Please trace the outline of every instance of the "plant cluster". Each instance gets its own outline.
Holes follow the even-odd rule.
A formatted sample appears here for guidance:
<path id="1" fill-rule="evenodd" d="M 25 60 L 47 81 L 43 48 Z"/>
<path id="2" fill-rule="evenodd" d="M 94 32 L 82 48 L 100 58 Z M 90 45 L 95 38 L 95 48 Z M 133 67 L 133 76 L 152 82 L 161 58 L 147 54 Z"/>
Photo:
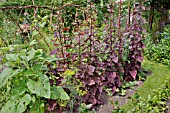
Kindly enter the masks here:
<path id="1" fill-rule="evenodd" d="M 153 91 L 148 97 L 146 100 L 139 97 L 139 95 L 134 95 L 134 99 L 133 102 L 135 103 L 133 103 L 135 106 L 132 111 L 135 113 L 141 112 L 145 112 L 147 113 L 151 112 L 160 113 L 164 113 L 167 108 L 166 104 L 166 100 L 170 97 L 170 82 L 168 78 L 166 81 L 165 79 L 165 83 L 164 83 L 161 88 L 154 90 Z"/>
<path id="2" fill-rule="evenodd" d="M 163 33 L 161 33 L 161 37 L 157 44 L 156 45 L 148 35 L 148 39 L 146 40 L 146 44 L 147 48 L 146 48 L 144 53 L 146 57 L 150 60 L 162 63 L 166 65 L 170 66 L 170 36 L 169 29 L 170 27 L 168 26 L 167 25 L 164 29 Z"/>
<path id="3" fill-rule="evenodd" d="M 170 95 L 170 79 L 166 79 L 168 80 L 165 80 L 165 82 L 162 86 L 162 87 L 152 91 L 150 95 L 149 94 L 147 99 L 145 99 L 140 97 L 137 93 L 133 95 L 132 100 L 131 106 L 133 106 L 133 108 L 129 111 L 127 112 L 138 113 L 142 113 L 140 112 L 149 113 L 153 112 L 156 113 L 164 113 L 167 109 L 168 107 L 166 105 L 166 100 L 169 99 Z M 113 112 L 111 113 L 126 113 L 125 110 L 118 107 L 117 109 L 113 110 Z"/>
<path id="4" fill-rule="evenodd" d="M 103 103 L 101 96 L 104 90 L 103 88 L 104 86 L 110 88 L 113 94 L 117 91 L 115 90 L 120 87 L 123 81 L 131 81 L 136 79 L 137 73 L 140 71 L 143 58 L 142 52 L 144 47 L 145 47 L 142 41 L 144 37 L 143 34 L 144 30 L 141 25 L 145 22 L 142 19 L 140 10 L 139 6 L 133 8 L 132 13 L 130 8 L 128 11 L 122 12 L 123 3 L 120 1 L 119 3 L 115 4 L 111 2 L 107 5 L 108 10 L 101 28 L 97 24 L 97 13 L 94 2 L 88 1 L 88 6 L 87 4 L 86 9 L 82 9 L 82 12 L 85 12 L 85 19 L 82 19 L 81 14 L 77 11 L 74 19 L 71 27 L 66 27 L 66 22 L 61 12 L 63 11 L 57 12 L 57 22 L 54 27 L 55 31 L 53 40 L 55 49 L 50 53 L 56 55 L 57 58 L 62 59 L 57 61 L 57 68 L 52 69 L 54 73 L 58 74 L 63 72 L 68 69 L 77 68 L 77 73 L 72 75 L 83 84 L 82 90 L 86 92 L 82 97 L 82 102 L 88 104 L 96 105 Z M 118 7 L 118 14 L 114 12 L 114 7 Z M 126 22 L 132 16 L 134 22 Z M 123 16 L 129 11 L 129 17 Z M 129 8 L 131 4 L 129 3 Z"/>
<path id="5" fill-rule="evenodd" d="M 47 56 L 43 53 L 41 49 L 36 50 L 32 48 L 33 49 L 27 49 L 28 46 L 27 46 L 23 48 L 20 46 L 14 45 L 16 46 L 12 46 L 1 48 L 1 50 L 6 51 L 6 54 L 5 59 L 4 57 L 2 61 L 3 67 L 1 64 L 1 68 L 3 68 L 3 70 L 0 75 L 0 86 L 1 90 L 0 97 L 1 104 L 0 105 L 0 112 L 3 113 L 22 113 L 27 110 L 31 112 L 43 112 L 48 109 L 45 109 L 46 100 L 49 98 L 53 99 L 57 99 L 59 101 L 66 101 L 70 99 L 68 95 L 61 86 L 51 85 L 49 79 L 47 75 L 48 69 L 46 64 L 50 62 L 50 63 L 57 60 L 54 56 Z M 32 46 L 36 42 L 32 42 L 29 46 Z"/>

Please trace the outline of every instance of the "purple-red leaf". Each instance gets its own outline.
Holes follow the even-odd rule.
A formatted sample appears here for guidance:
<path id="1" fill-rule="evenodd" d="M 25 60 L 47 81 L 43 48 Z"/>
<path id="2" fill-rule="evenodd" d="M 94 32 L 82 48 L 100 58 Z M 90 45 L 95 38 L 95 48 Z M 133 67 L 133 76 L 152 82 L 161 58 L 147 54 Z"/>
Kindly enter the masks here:
<path id="1" fill-rule="evenodd" d="M 135 79 L 137 74 L 137 70 L 132 70 L 134 71 L 129 71 L 129 72 L 134 79 Z"/>
<path id="2" fill-rule="evenodd" d="M 97 89 L 95 85 L 91 86 L 90 87 L 90 93 L 95 96 Z"/>
<path id="3" fill-rule="evenodd" d="M 56 54 L 58 51 L 58 49 L 56 49 L 52 51 L 51 50 L 50 55 Z"/>
<path id="4" fill-rule="evenodd" d="M 116 63 L 118 63 L 118 57 L 114 57 L 112 60 Z"/>
<path id="5" fill-rule="evenodd" d="M 49 108 L 48 106 L 48 111 L 50 111 L 54 110 L 54 109 L 57 104 L 56 100 L 49 99 L 48 102 Z"/>
<path id="6" fill-rule="evenodd" d="M 98 89 L 101 94 L 103 90 L 104 89 L 100 86 L 98 86 Z"/>
<path id="7" fill-rule="evenodd" d="M 88 78 L 84 80 L 84 82 L 85 84 L 90 86 L 95 84 L 95 81 L 90 79 L 91 78 Z"/>
<path id="8" fill-rule="evenodd" d="M 112 90 L 111 90 L 113 94 L 116 92 L 116 86 L 113 86 Z"/>
<path id="9" fill-rule="evenodd" d="M 137 61 L 142 62 L 143 61 L 143 57 L 141 56 L 142 57 L 138 56 Z"/>
<path id="10" fill-rule="evenodd" d="M 97 102 L 96 98 L 94 96 L 90 96 L 89 101 L 91 103 L 95 105 Z"/>
<path id="11" fill-rule="evenodd" d="M 95 71 L 95 67 L 91 65 L 89 65 L 88 68 L 91 73 L 93 73 Z"/>
<path id="12" fill-rule="evenodd" d="M 116 76 L 116 72 L 113 72 L 107 76 L 109 82 L 110 81 L 112 83 L 114 83 L 114 80 Z"/>
<path id="13" fill-rule="evenodd" d="M 89 84 L 87 85 L 91 85 L 90 86 L 95 84 L 94 80 L 90 80 Z"/>

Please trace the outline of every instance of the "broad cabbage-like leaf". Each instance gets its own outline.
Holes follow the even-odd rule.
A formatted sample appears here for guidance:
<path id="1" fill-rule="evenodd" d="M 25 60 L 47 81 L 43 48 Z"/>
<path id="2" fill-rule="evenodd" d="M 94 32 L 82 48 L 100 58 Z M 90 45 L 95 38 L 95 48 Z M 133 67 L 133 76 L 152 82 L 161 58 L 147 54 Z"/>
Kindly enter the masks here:
<path id="1" fill-rule="evenodd" d="M 10 100 L 6 101 L 8 102 L 6 103 L 5 104 L 2 108 L 0 112 L 1 113 L 22 113 L 27 109 L 27 105 L 29 104 L 31 100 L 31 96 L 28 94 L 24 95 L 23 97 L 15 96 L 11 97 Z"/>
<path id="2" fill-rule="evenodd" d="M 19 84 L 17 84 L 14 86 L 13 87 L 11 90 L 11 94 L 14 95 L 22 95 L 26 92 L 27 88 L 26 84 L 27 82 L 26 83 L 27 79 L 25 77 L 20 79 L 23 79 L 19 81 Z"/>
<path id="3" fill-rule="evenodd" d="M 27 108 L 28 103 L 29 104 L 31 100 L 31 96 L 28 94 L 27 94 L 23 97 L 22 97 L 18 104 L 16 108 L 16 112 L 19 113 L 23 113 Z"/>
<path id="4" fill-rule="evenodd" d="M 38 76 L 37 80 L 31 80 L 31 79 L 27 82 L 27 86 L 29 90 L 33 93 L 38 95 L 39 96 L 47 98 L 50 98 L 50 83 L 48 77 L 45 75 L 42 74 Z"/>
<path id="5" fill-rule="evenodd" d="M 4 86 L 6 84 L 7 80 L 14 76 L 15 75 L 19 73 L 19 70 L 14 71 L 14 70 L 10 68 L 6 68 L 0 75 L 0 88 Z"/>
<path id="6" fill-rule="evenodd" d="M 54 99 L 68 100 L 71 98 L 68 96 L 68 95 L 61 86 L 53 86 L 51 89 L 51 98 Z"/>
<path id="7" fill-rule="evenodd" d="M 18 55 L 16 54 L 6 54 L 6 59 L 10 61 L 14 61 L 18 60 Z"/>

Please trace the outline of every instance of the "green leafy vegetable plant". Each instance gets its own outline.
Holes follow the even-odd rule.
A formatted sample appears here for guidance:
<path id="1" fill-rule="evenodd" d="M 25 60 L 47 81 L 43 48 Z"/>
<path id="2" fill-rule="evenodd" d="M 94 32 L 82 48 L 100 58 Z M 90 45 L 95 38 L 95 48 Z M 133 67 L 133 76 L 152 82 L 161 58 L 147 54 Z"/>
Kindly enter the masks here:
<path id="1" fill-rule="evenodd" d="M 0 93 L 1 97 L 0 101 L 1 101 L 0 113 L 22 113 L 27 110 L 37 112 L 44 112 L 45 110 L 44 106 L 48 98 L 55 99 L 59 99 L 63 101 L 69 100 L 70 98 L 68 95 L 61 86 L 56 86 L 50 85 L 49 77 L 45 74 L 48 72 L 47 64 L 53 61 L 54 61 L 58 60 L 53 56 L 49 56 L 45 55 L 41 49 L 29 49 L 23 48 L 16 52 L 14 48 L 12 52 L 11 52 L 7 54 L 3 60 L 3 65 L 4 69 L 3 70 L 0 74 L 0 89 L 2 92 Z M 7 91 L 7 93 L 3 95 L 4 91 Z"/>

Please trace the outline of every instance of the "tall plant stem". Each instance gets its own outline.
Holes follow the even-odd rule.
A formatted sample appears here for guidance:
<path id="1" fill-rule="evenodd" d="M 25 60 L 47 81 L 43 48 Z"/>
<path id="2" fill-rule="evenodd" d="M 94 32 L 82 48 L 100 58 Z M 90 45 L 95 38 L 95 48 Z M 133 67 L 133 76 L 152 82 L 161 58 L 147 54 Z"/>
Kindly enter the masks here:
<path id="1" fill-rule="evenodd" d="M 120 59 L 122 57 L 123 45 L 123 40 L 121 30 L 121 16 L 122 4 L 122 0 L 120 0 L 119 4 L 119 8 L 118 19 L 118 30 L 119 44 L 119 51 Z"/>
<path id="2" fill-rule="evenodd" d="M 113 19 L 112 21 L 113 17 L 113 11 L 111 11 L 110 16 L 110 20 L 109 24 L 110 34 L 111 35 L 110 38 L 110 49 L 112 53 L 113 48 L 113 44 L 112 37 L 113 39 L 112 34 L 111 28 L 112 30 L 112 26 L 113 22 L 112 24 Z M 112 10 L 112 9 L 111 8 L 111 10 Z"/>
<path id="3" fill-rule="evenodd" d="M 81 65 L 81 42 L 80 44 L 81 39 L 80 35 L 78 36 L 79 40 L 79 65 Z"/>
<path id="4" fill-rule="evenodd" d="M 37 17 L 37 8 L 35 7 L 34 10 L 34 19 L 38 18 Z M 32 5 L 35 6 L 35 2 L 33 1 L 35 0 L 32 0 Z"/>
<path id="5" fill-rule="evenodd" d="M 128 7 L 128 15 L 127 22 L 127 26 L 131 25 L 130 24 L 131 12 L 131 2 L 129 0 Z"/>
<path id="6" fill-rule="evenodd" d="M 78 52 L 79 56 L 79 65 L 81 65 L 81 43 L 80 30 L 80 26 L 78 22 L 78 32 L 79 30 L 78 36 L 79 46 L 78 50 L 79 48 Z"/>
<path id="7" fill-rule="evenodd" d="M 92 12 L 91 1 L 90 3 L 90 12 L 91 10 L 90 15 L 90 53 L 93 53 L 92 52 L 92 32 L 93 34 L 92 27 Z M 90 55 L 91 55 L 92 54 L 90 54 Z"/>
<path id="8" fill-rule="evenodd" d="M 59 38 L 59 42 L 61 47 L 61 52 L 62 56 L 64 59 L 64 66 L 66 64 L 65 57 L 63 44 L 61 31 L 60 24 L 58 23 L 59 30 L 58 31 L 60 40 Z"/>
<path id="9" fill-rule="evenodd" d="M 121 20 L 120 22 L 121 18 L 121 12 L 122 4 L 122 0 L 120 0 L 119 4 L 119 8 L 118 19 L 118 36 L 120 36 L 120 31 L 121 33 L 120 29 L 121 25 Z"/>

